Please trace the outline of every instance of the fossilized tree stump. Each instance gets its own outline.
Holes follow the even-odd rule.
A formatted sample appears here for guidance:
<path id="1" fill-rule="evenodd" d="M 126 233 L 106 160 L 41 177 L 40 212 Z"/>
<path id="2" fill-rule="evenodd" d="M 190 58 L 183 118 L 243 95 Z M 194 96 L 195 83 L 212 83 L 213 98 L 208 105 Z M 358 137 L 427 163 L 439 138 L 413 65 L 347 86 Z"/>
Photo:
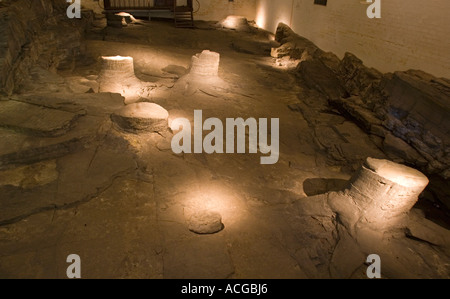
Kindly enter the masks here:
<path id="1" fill-rule="evenodd" d="M 389 161 L 368 158 L 351 180 L 347 194 L 351 196 L 360 211 L 359 226 L 366 225 L 376 230 L 387 230 L 401 227 L 405 224 L 405 219 L 408 213 L 417 201 L 419 196 L 430 182 L 425 175 L 415 169 Z"/>
<path id="2" fill-rule="evenodd" d="M 116 125 L 122 130 L 133 133 L 152 132 L 162 132 L 168 129 L 168 120 L 169 114 L 167 110 L 156 104 L 143 102 L 145 103 L 137 103 L 128 105 L 112 114 L 111 118 Z"/>
<path id="3" fill-rule="evenodd" d="M 114 56 L 102 56 L 102 70 L 100 76 L 107 76 L 116 78 L 119 77 L 134 77 L 134 65 L 132 57 Z"/>
<path id="4" fill-rule="evenodd" d="M 220 59 L 220 53 L 212 52 L 208 50 L 204 50 L 203 52 L 196 55 L 192 57 L 192 61 L 190 70 L 189 74 L 194 76 L 205 77 L 217 77 L 218 75 Z"/>
<path id="5" fill-rule="evenodd" d="M 111 56 L 102 56 L 102 69 L 98 79 L 99 85 L 99 92 L 103 92 L 120 93 L 129 102 L 135 101 L 139 99 L 142 86 L 142 82 L 135 76 L 134 70 L 133 57 Z"/>

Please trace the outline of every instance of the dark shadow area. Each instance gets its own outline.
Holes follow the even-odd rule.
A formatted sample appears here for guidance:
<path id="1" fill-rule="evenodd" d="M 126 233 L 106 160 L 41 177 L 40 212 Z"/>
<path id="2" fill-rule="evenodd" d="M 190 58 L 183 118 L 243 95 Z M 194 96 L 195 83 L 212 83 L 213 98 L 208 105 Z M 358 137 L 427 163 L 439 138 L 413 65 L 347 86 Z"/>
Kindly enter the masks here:
<path id="1" fill-rule="evenodd" d="M 337 179 L 329 179 L 316 178 L 312 179 L 306 179 L 303 184 L 304 191 L 307 196 L 313 196 L 333 191 L 339 191 L 343 190 L 346 186 L 348 182 L 347 180 Z"/>
<path id="2" fill-rule="evenodd" d="M 423 193 L 414 207 L 414 208 L 419 209 L 423 211 L 427 219 L 449 230 L 450 230 L 450 210 L 446 206 L 436 199 L 434 195 L 427 189 Z"/>
<path id="3" fill-rule="evenodd" d="M 168 65 L 168 66 L 162 69 L 162 71 L 172 74 L 174 74 L 180 77 L 186 74 L 188 70 L 184 67 L 175 65 Z"/>

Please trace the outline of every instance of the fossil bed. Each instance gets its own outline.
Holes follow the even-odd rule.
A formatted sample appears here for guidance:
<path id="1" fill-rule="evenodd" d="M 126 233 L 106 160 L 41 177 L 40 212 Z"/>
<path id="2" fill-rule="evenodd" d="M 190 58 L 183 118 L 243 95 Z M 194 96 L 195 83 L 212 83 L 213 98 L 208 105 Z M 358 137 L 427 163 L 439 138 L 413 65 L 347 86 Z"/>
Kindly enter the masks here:
<path id="1" fill-rule="evenodd" d="M 2 70 L 2 94 L 0 101 L 0 278 L 65 278 L 68 254 L 78 254 L 82 259 L 82 278 L 365 278 L 367 256 L 374 253 L 381 256 L 383 278 L 450 278 L 449 204 L 447 128 L 449 81 L 418 72 L 407 72 L 385 75 L 364 67 L 351 53 L 341 61 L 330 53 L 325 53 L 280 25 L 275 41 L 270 34 L 252 27 L 234 31 L 208 22 L 196 22 L 197 29 L 176 29 L 171 22 L 138 20 L 123 27 L 106 26 L 106 18 L 85 10 L 81 21 L 69 21 L 58 15 L 57 0 L 53 10 L 42 8 L 35 15 L 46 15 L 45 22 L 31 30 L 23 22 L 15 27 L 2 26 L 0 30 L 24 30 L 3 35 L 10 39 L 7 55 L 0 57 L 0 63 L 9 63 Z M 136 101 L 154 103 L 169 111 L 168 124 L 180 116 L 193 121 L 194 110 L 203 109 L 203 118 L 280 118 L 280 158 L 276 165 L 260 165 L 261 154 L 174 154 L 171 148 L 172 131 L 165 126 L 150 124 L 136 131 L 128 128 L 139 125 L 123 115 L 152 105 L 124 106 Z M 366 235 L 354 234 L 346 216 L 355 207 L 346 207 L 343 189 L 368 157 L 404 163 L 423 171 L 432 181 L 400 230 L 390 232 L 376 228 Z M 219 75 L 205 80 L 188 75 L 193 56 L 208 49 L 220 54 Z M 112 87 L 107 84 L 115 77 L 104 73 L 102 57 L 117 55 L 134 58 L 134 75 L 126 76 Z M 445 100 L 444 108 L 421 108 L 420 104 L 383 111 L 386 104 L 402 88 L 413 91 L 408 98 Z M 7 0 L 0 12 L 8 15 L 7 24 L 19 22 Z M 422 120 L 416 114 L 426 118 L 425 129 L 414 125 L 411 119 Z M 395 103 L 407 106 L 407 99 Z M 378 93 L 383 88 L 392 93 Z M 206 226 L 197 221 L 211 221 Z M 382 102 L 372 99 L 378 95 Z"/>

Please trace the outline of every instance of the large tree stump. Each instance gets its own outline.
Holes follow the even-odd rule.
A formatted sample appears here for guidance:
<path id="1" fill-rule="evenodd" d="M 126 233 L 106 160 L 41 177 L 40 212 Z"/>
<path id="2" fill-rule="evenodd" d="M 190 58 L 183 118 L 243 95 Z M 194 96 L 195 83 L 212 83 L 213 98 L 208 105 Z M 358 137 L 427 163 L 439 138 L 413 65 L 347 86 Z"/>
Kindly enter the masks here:
<path id="1" fill-rule="evenodd" d="M 112 56 L 102 56 L 102 69 L 98 79 L 100 92 L 104 92 L 119 93 L 126 98 L 126 102 L 129 103 L 139 100 L 142 89 L 142 82 L 135 76 L 133 59 L 132 57 Z"/>
<path id="2" fill-rule="evenodd" d="M 349 188 L 347 192 L 353 199 L 360 212 L 359 220 L 357 225 L 360 227 L 366 225 L 372 229 L 385 231 L 397 228 L 404 227 L 406 222 L 406 216 L 417 201 L 419 196 L 430 182 L 425 175 L 415 169 L 389 161 L 368 158 L 350 182 Z"/>

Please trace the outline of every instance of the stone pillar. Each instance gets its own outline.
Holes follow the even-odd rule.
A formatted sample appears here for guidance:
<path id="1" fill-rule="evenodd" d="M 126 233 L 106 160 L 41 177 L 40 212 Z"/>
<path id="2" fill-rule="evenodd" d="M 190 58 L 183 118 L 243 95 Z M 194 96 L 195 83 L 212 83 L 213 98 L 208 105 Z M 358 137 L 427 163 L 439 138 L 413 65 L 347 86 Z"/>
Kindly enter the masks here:
<path id="1" fill-rule="evenodd" d="M 190 75 L 204 77 L 217 77 L 218 75 L 220 59 L 220 53 L 212 52 L 208 50 L 204 50 L 203 52 L 192 57 L 192 61 L 190 71 Z"/>
<path id="2" fill-rule="evenodd" d="M 397 228 L 402 228 L 405 224 L 406 217 L 408 213 L 417 201 L 419 196 L 429 183 L 427 177 L 420 172 L 412 168 L 389 161 L 368 158 L 351 180 L 347 195 L 350 195 L 353 199 L 360 212 L 359 220 L 357 226 L 366 226 L 378 231 L 386 231 Z"/>

